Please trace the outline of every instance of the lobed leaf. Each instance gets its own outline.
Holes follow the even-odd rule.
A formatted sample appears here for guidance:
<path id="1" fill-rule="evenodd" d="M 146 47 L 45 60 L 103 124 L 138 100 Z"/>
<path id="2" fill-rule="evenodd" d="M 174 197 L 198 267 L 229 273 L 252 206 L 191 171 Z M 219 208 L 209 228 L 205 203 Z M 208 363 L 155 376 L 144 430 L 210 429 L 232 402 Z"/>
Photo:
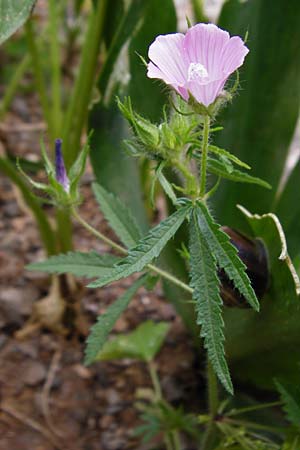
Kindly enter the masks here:
<path id="1" fill-rule="evenodd" d="M 271 185 L 258 177 L 254 177 L 245 172 L 239 171 L 241 170 L 233 169 L 232 171 L 228 171 L 226 167 L 222 162 L 212 158 L 208 158 L 207 170 L 211 173 L 226 179 L 237 182 L 256 184 L 260 186 L 269 189 L 273 188 L 270 186 Z"/>
<path id="2" fill-rule="evenodd" d="M 193 297 L 196 302 L 197 322 L 201 327 L 201 335 L 204 339 L 204 345 L 207 350 L 212 366 L 221 382 L 227 391 L 233 394 L 233 388 L 228 368 L 225 357 L 223 329 L 224 325 L 221 313 L 221 308 L 222 302 L 219 292 L 219 280 L 217 276 L 217 267 L 216 260 L 210 249 L 203 233 L 199 226 L 202 214 L 200 208 L 195 208 L 192 214 L 190 225 L 190 247 L 191 286 L 194 290 Z"/>
<path id="3" fill-rule="evenodd" d="M 135 246 L 137 242 L 141 237 L 141 232 L 135 220 L 126 206 L 113 194 L 108 192 L 101 186 L 97 183 L 93 183 L 93 189 L 94 193 L 104 215 L 117 235 L 128 248 Z"/>
<path id="4" fill-rule="evenodd" d="M 94 251 L 88 253 L 78 252 L 69 252 L 66 254 L 55 255 L 44 261 L 26 265 L 27 269 L 40 271 L 55 274 L 71 273 L 76 276 L 82 276 L 90 278 L 98 276 L 103 276 L 111 272 L 112 266 L 120 259 L 110 254 L 99 254 Z"/>
<path id="5" fill-rule="evenodd" d="M 190 205 L 181 208 L 158 225 L 150 230 L 149 234 L 139 241 L 136 247 L 132 248 L 129 252 L 127 257 L 123 259 L 117 264 L 114 267 L 107 276 L 100 278 L 88 286 L 93 288 L 100 287 L 112 282 L 128 276 L 136 272 L 142 271 L 154 258 L 158 257 L 167 243 L 174 235 L 185 219 L 190 209 Z"/>
<path id="6" fill-rule="evenodd" d="M 105 313 L 98 317 L 96 324 L 91 328 L 91 332 L 87 340 L 87 345 L 85 351 L 85 364 L 88 365 L 95 361 L 115 323 L 120 316 L 127 307 L 130 301 L 139 288 L 144 284 L 146 276 L 142 276 L 136 281 L 132 285 L 124 295 L 123 295 L 111 305 L 110 305 Z"/>
<path id="7" fill-rule="evenodd" d="M 219 266 L 224 269 L 228 277 L 233 281 L 235 286 L 239 291 L 247 300 L 250 305 L 257 311 L 259 310 L 259 304 L 249 278 L 245 271 L 246 267 L 239 257 L 237 249 L 231 244 L 229 236 L 221 230 L 219 225 L 212 218 L 205 204 L 201 202 L 198 202 L 197 206 L 198 213 L 197 215 L 198 225 L 204 238 L 205 239 L 210 250 L 215 257 Z"/>

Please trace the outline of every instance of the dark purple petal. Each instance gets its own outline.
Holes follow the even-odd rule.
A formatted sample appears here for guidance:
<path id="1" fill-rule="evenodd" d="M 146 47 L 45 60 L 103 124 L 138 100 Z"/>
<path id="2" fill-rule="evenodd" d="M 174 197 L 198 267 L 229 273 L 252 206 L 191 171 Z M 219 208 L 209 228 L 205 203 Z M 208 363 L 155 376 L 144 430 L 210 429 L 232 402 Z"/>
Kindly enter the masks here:
<path id="1" fill-rule="evenodd" d="M 62 140 L 60 139 L 56 139 L 55 142 L 55 163 L 56 175 L 56 179 L 63 187 L 66 192 L 69 192 L 69 179 L 68 179 L 65 167 L 64 162 L 62 151 Z"/>

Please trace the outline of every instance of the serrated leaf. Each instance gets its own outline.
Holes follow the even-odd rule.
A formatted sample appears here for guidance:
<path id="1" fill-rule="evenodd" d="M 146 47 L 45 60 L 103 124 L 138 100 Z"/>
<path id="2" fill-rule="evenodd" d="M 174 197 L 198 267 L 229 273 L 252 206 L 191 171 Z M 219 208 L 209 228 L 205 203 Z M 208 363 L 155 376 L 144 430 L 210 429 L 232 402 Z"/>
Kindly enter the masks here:
<path id="1" fill-rule="evenodd" d="M 85 351 L 85 364 L 88 365 L 95 361 L 115 323 L 122 313 L 127 307 L 130 301 L 139 288 L 144 284 L 146 276 L 142 276 L 136 281 L 132 285 L 125 294 L 124 294 L 117 300 L 111 305 L 110 305 L 105 313 L 98 317 L 96 324 L 91 328 L 91 332 L 87 340 L 87 345 Z"/>
<path id="2" fill-rule="evenodd" d="M 117 235 L 128 248 L 134 247 L 139 239 L 141 238 L 141 232 L 135 220 L 126 206 L 113 194 L 108 192 L 101 186 L 97 183 L 93 183 L 93 189 L 94 193 L 104 215 Z"/>
<path id="3" fill-rule="evenodd" d="M 221 382 L 227 391 L 233 394 L 233 388 L 228 368 L 225 357 L 223 329 L 224 325 L 221 312 L 222 301 L 219 292 L 219 280 L 217 276 L 217 266 L 216 261 L 200 228 L 198 223 L 202 220 L 200 208 L 193 211 L 190 223 L 190 247 L 191 286 L 194 290 L 193 297 L 196 302 L 197 322 L 201 327 L 201 335 L 204 339 L 204 345 L 207 350 L 212 366 Z"/>
<path id="4" fill-rule="evenodd" d="M 107 254 L 99 254 L 94 251 L 88 253 L 78 252 L 70 252 L 66 254 L 55 255 L 44 261 L 27 265 L 26 269 L 56 274 L 71 273 L 76 276 L 82 276 L 90 278 L 98 276 L 103 276 L 111 272 L 112 267 L 120 258 Z"/>
<path id="5" fill-rule="evenodd" d="M 245 271 L 246 267 L 245 265 L 238 256 L 238 250 L 230 242 L 229 236 L 221 230 L 219 225 L 214 221 L 207 208 L 202 202 L 198 202 L 198 212 L 197 217 L 199 228 L 211 251 L 215 257 L 220 268 L 223 268 L 227 275 L 233 282 L 235 286 L 239 291 L 247 300 L 250 305 L 257 311 L 259 310 L 259 304 L 249 278 Z"/>
<path id="6" fill-rule="evenodd" d="M 279 393 L 284 404 L 283 408 L 286 414 L 289 421 L 294 425 L 300 428 L 300 389 L 298 386 L 285 384 L 275 379 L 275 384 Z"/>
<path id="7" fill-rule="evenodd" d="M 149 362 L 154 358 L 160 349 L 168 332 L 170 325 L 164 322 L 156 323 L 150 320 L 143 323 L 130 333 L 125 335 L 120 335 L 106 343 L 101 351 L 97 356 L 96 360 L 107 360 L 127 358 L 131 358 Z"/>
<path id="8" fill-rule="evenodd" d="M 31 12 L 37 0 L 0 0 L 0 44 L 10 37 L 18 28 L 22 26 L 27 19 Z"/>
<path id="9" fill-rule="evenodd" d="M 142 271 L 154 258 L 158 257 L 167 243 L 174 235 L 185 219 L 190 209 L 190 205 L 181 208 L 158 225 L 150 230 L 149 234 L 139 241 L 136 247 L 132 248 L 129 252 L 127 257 L 123 259 L 117 264 L 113 268 L 108 276 L 105 276 L 88 285 L 89 287 L 96 288 L 129 276 L 134 273 Z"/>
<path id="10" fill-rule="evenodd" d="M 209 145 L 209 151 L 216 154 L 220 156 L 224 156 L 236 164 L 247 169 L 251 169 L 251 167 L 247 164 L 242 161 L 234 155 L 230 153 L 230 152 L 226 150 L 214 145 Z"/>
<path id="11" fill-rule="evenodd" d="M 260 186 L 269 189 L 273 188 L 270 186 L 271 185 L 258 177 L 254 177 L 245 172 L 235 169 L 230 172 L 226 169 L 226 167 L 222 162 L 212 158 L 208 158 L 207 170 L 211 173 L 226 179 L 237 182 L 256 184 Z"/>

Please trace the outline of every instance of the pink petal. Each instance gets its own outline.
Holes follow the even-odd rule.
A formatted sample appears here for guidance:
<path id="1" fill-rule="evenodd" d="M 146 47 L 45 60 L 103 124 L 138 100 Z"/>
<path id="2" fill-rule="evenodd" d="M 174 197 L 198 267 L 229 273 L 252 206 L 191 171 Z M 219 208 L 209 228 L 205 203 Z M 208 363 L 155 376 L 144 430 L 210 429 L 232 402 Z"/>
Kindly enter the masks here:
<path id="1" fill-rule="evenodd" d="M 223 89 L 226 81 L 226 79 L 219 80 L 213 81 L 205 85 L 201 85 L 196 81 L 191 81 L 187 83 L 186 87 L 196 100 L 207 107 L 214 102 L 217 97 L 219 96 Z"/>
<path id="2" fill-rule="evenodd" d="M 165 83 L 173 85 L 173 87 L 177 87 L 179 85 L 184 85 L 186 80 L 187 67 L 185 61 L 186 60 L 183 47 L 184 35 L 180 33 L 171 34 L 162 36 L 158 36 L 149 48 L 148 55 L 151 61 L 148 66 L 148 77 L 153 78 L 161 78 Z M 154 69 L 155 65 L 157 69 Z"/>
<path id="3" fill-rule="evenodd" d="M 222 69 L 221 60 L 220 58 L 223 52 L 223 50 L 230 38 L 229 33 L 212 24 L 197 24 L 188 30 L 185 37 L 184 44 L 189 63 L 201 63 L 206 69 L 209 75 L 210 81 L 215 80 L 223 76 Z"/>
<path id="4" fill-rule="evenodd" d="M 223 72 L 228 75 L 232 73 L 243 64 L 246 55 L 248 54 L 249 50 L 245 45 L 241 38 L 237 36 L 233 36 L 228 42 L 225 47 L 223 52 L 222 57 Z"/>

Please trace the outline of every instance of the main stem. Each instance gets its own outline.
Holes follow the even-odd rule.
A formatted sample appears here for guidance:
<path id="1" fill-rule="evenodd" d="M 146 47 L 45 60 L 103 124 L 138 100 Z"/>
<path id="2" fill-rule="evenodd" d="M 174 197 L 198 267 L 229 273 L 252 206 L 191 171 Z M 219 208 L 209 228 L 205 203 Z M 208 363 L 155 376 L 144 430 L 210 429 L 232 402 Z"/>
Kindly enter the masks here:
<path id="1" fill-rule="evenodd" d="M 210 118 L 207 114 L 204 117 L 203 131 L 202 152 L 201 164 L 200 183 L 200 197 L 204 197 L 206 190 L 206 176 L 207 164 L 208 144 L 209 140 L 210 122 Z"/>
<path id="2" fill-rule="evenodd" d="M 49 11 L 50 25 L 49 29 L 50 35 L 50 53 L 51 65 L 52 87 L 52 115 L 53 133 L 55 137 L 59 137 L 60 133 L 61 123 L 61 78 L 59 38 L 59 28 L 58 24 L 59 20 L 59 5 L 57 0 L 49 0 Z"/>
<path id="3" fill-rule="evenodd" d="M 95 236 L 116 250 L 127 256 L 128 253 L 126 249 L 105 236 L 100 232 L 96 230 L 83 219 L 75 208 L 72 211 L 73 216 L 77 219 L 80 224 Z M 146 267 L 157 274 L 185 290 L 191 294 L 193 293 L 193 289 L 185 283 L 181 281 L 174 276 L 167 272 L 149 263 Z"/>

